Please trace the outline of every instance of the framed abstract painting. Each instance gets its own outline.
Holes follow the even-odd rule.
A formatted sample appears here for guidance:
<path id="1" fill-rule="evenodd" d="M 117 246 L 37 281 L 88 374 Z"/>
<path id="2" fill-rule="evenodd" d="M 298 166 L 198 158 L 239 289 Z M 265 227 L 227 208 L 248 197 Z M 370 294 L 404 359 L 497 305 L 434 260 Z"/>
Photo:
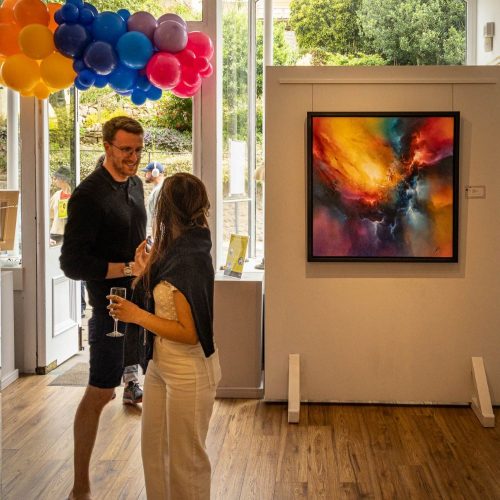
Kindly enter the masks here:
<path id="1" fill-rule="evenodd" d="M 309 112 L 307 118 L 308 190 L 308 261 L 458 262 L 458 226 L 459 136 L 460 116 L 458 112 Z"/>

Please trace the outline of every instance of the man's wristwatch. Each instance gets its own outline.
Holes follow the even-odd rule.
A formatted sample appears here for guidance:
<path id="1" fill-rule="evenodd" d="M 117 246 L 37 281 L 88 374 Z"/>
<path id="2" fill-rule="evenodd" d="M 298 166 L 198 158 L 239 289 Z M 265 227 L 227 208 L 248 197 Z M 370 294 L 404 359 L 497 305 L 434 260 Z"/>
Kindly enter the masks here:
<path id="1" fill-rule="evenodd" d="M 124 276 L 129 277 L 133 276 L 132 262 L 127 262 L 129 263 L 125 263 L 123 271 L 124 275 Z"/>

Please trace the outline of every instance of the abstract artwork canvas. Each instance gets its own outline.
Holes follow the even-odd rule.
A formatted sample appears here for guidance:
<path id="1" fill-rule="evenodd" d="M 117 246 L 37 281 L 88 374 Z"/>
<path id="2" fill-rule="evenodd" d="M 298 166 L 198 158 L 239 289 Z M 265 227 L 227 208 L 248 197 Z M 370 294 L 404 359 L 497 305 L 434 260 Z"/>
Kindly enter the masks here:
<path id="1" fill-rule="evenodd" d="M 340 113 L 310 112 L 307 118 L 308 142 L 308 261 L 390 261 L 457 262 L 458 220 L 458 194 L 459 112 Z"/>

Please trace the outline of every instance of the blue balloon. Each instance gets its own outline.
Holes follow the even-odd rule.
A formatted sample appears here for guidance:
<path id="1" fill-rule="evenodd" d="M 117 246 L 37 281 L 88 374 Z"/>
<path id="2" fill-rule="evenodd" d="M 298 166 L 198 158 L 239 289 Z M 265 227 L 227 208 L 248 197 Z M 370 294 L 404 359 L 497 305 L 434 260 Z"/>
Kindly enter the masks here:
<path id="1" fill-rule="evenodd" d="M 57 49 L 64 55 L 74 58 L 79 58 L 82 54 L 87 46 L 92 40 L 92 38 L 88 30 L 83 26 L 79 24 L 74 24 L 62 23 L 56 30 L 54 34 L 54 43 Z"/>
<path id="2" fill-rule="evenodd" d="M 135 69 L 140 69 L 144 68 L 153 54 L 153 46 L 149 38 L 143 33 L 135 31 L 130 31 L 120 37 L 116 45 L 116 49 L 121 62 L 127 67 Z"/>
<path id="3" fill-rule="evenodd" d="M 119 17 L 122 17 L 124 21 L 127 21 L 131 14 L 127 9 L 121 9 L 117 11 L 117 14 L 121 16 Z"/>
<path id="4" fill-rule="evenodd" d="M 118 63 L 118 59 L 114 49 L 109 43 L 102 41 L 94 41 L 87 47 L 84 53 L 83 60 L 88 67 L 100 75 L 108 75 L 115 69 Z"/>
<path id="5" fill-rule="evenodd" d="M 93 12 L 94 16 L 96 16 L 98 15 L 98 11 L 96 7 L 91 4 L 87 2 L 84 2 L 83 5 L 83 7 L 89 9 Z"/>
<path id="6" fill-rule="evenodd" d="M 116 90 L 117 93 L 122 96 L 131 96 L 132 94 L 132 90 L 120 91 Z"/>
<path id="7" fill-rule="evenodd" d="M 84 91 L 89 89 L 91 85 L 87 85 L 83 82 L 81 80 L 79 75 L 78 74 L 74 81 L 74 84 L 77 89 L 80 90 Z"/>
<path id="8" fill-rule="evenodd" d="M 124 92 L 132 90 L 135 87 L 138 76 L 137 70 L 132 69 L 122 65 L 120 65 L 109 75 L 108 82 L 109 86 L 118 92 Z"/>
<path id="9" fill-rule="evenodd" d="M 107 42 L 114 46 L 120 37 L 127 31 L 127 27 L 126 23 L 121 16 L 116 13 L 107 11 L 97 15 L 92 24 L 92 33 L 95 40 Z"/>
<path id="10" fill-rule="evenodd" d="M 92 86 L 95 82 L 97 75 L 95 72 L 89 69 L 84 69 L 78 74 L 78 78 L 81 83 L 88 86 L 88 87 Z"/>
<path id="11" fill-rule="evenodd" d="M 72 24 L 79 22 L 79 8 L 72 3 L 67 3 L 58 10 L 61 12 L 62 18 L 64 22 Z"/>
<path id="12" fill-rule="evenodd" d="M 66 4 L 72 4 L 79 8 L 83 7 L 84 3 L 83 0 L 66 0 Z"/>
<path id="13" fill-rule="evenodd" d="M 153 101 L 159 100 L 160 99 L 162 95 L 162 91 L 160 88 L 153 86 L 155 85 L 150 85 L 152 86 L 146 92 L 147 98 Z"/>
<path id="14" fill-rule="evenodd" d="M 60 25 L 64 23 L 65 22 L 64 17 L 61 11 L 61 9 L 58 9 L 54 14 L 54 21 L 58 24 Z"/>
<path id="15" fill-rule="evenodd" d="M 80 9 L 79 20 L 80 23 L 86 26 L 91 25 L 94 20 L 95 16 L 92 10 L 88 8 L 84 7 Z"/>
<path id="16" fill-rule="evenodd" d="M 73 68 L 76 73 L 79 73 L 84 70 L 88 68 L 87 67 L 83 61 L 84 60 L 79 59 L 75 59 L 72 64 Z"/>
<path id="17" fill-rule="evenodd" d="M 147 99 L 147 93 L 142 90 L 138 88 L 134 89 L 131 96 L 131 100 L 134 104 L 138 105 L 142 105 Z"/>
<path id="18" fill-rule="evenodd" d="M 137 88 L 145 92 L 146 92 L 150 89 L 151 85 L 150 81 L 148 79 L 145 75 L 140 75 L 138 78 L 136 85 Z"/>
<path id="19" fill-rule="evenodd" d="M 94 81 L 94 86 L 98 88 L 103 88 L 108 84 L 108 80 L 107 76 L 96 74 L 95 83 Z"/>

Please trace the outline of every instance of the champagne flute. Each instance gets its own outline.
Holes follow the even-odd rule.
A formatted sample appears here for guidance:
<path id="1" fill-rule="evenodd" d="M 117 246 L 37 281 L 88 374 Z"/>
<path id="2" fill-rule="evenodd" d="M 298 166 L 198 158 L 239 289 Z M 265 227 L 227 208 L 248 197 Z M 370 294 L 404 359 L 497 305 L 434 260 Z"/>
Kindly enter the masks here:
<path id="1" fill-rule="evenodd" d="M 110 295 L 113 295 L 121 297 L 125 299 L 126 297 L 126 288 L 122 287 L 111 287 L 110 291 Z M 114 330 L 111 332 L 106 334 L 107 336 L 112 337 L 121 337 L 125 335 L 117 330 L 118 323 L 118 319 L 114 318 Z M 114 300 L 110 299 L 110 304 L 112 304 Z"/>

